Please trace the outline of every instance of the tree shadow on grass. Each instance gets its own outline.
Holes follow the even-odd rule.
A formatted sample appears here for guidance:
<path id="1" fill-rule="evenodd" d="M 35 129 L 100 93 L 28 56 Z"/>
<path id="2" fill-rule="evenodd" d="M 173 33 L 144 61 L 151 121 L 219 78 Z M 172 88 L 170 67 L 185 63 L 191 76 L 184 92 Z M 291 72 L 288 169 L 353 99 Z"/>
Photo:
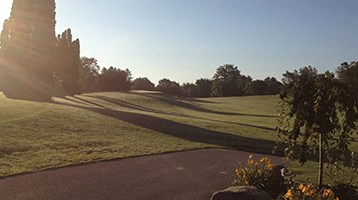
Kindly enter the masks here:
<path id="1" fill-rule="evenodd" d="M 127 122 L 134 125 L 153 130 L 157 131 L 164 134 L 189 141 L 221 146 L 232 149 L 250 152 L 268 154 L 273 154 L 272 151 L 276 143 L 273 141 L 261 139 L 249 138 L 244 137 L 216 131 L 206 129 L 165 119 L 148 115 L 115 110 L 90 107 L 80 105 L 76 105 L 59 102 L 54 102 L 59 104 L 78 108 L 98 113 L 99 114 L 115 118 L 122 121 Z M 283 154 L 275 153 L 275 155 L 283 156 Z M 277 152 L 283 152 L 278 150 Z"/>
<path id="2" fill-rule="evenodd" d="M 145 107 L 133 104 L 122 100 L 105 96 L 89 95 L 85 95 L 88 97 L 99 99 L 107 102 L 110 103 L 114 104 L 118 106 L 135 110 L 149 112 L 161 114 L 175 115 L 179 115 L 177 114 L 175 114 L 161 111 Z"/>
<path id="3" fill-rule="evenodd" d="M 75 96 L 72 97 L 74 98 L 81 101 L 85 102 L 89 104 L 103 108 L 105 107 L 101 105 L 93 102 L 91 101 L 86 100 L 82 98 Z"/>
<path id="4" fill-rule="evenodd" d="M 209 118 L 194 117 L 181 114 L 177 114 L 159 111 L 154 109 L 147 108 L 142 106 L 140 106 L 133 104 L 117 99 L 109 97 L 103 96 L 98 96 L 86 95 L 86 96 L 103 100 L 121 107 L 132 109 L 142 111 L 168 115 L 179 116 L 188 117 L 198 119 L 211 121 L 215 122 L 231 124 L 245 126 L 253 128 L 257 128 L 266 130 L 271 131 L 276 131 L 276 129 L 274 128 L 265 127 L 261 126 L 246 124 L 235 122 L 231 122 L 218 120 L 208 119 Z"/>
<path id="5" fill-rule="evenodd" d="M 66 95 L 65 97 L 56 97 L 58 98 L 72 102 L 77 104 L 88 105 L 86 103 L 81 101 L 70 98 L 69 99 Z M 52 101 L 53 103 L 56 101 Z"/>
<path id="6" fill-rule="evenodd" d="M 247 114 L 239 113 L 235 113 L 225 112 L 215 111 L 199 107 L 194 105 L 190 103 L 188 103 L 183 100 L 177 99 L 173 96 L 160 93 L 131 93 L 131 94 L 144 96 L 148 98 L 151 98 L 159 102 L 161 102 L 165 103 L 169 105 L 176 106 L 200 112 L 215 114 L 224 115 L 229 115 L 259 117 L 275 117 L 277 116 L 267 115 Z M 101 99 L 111 103 L 117 103 L 117 105 L 139 110 L 147 109 L 147 110 L 150 108 L 147 108 L 129 103 L 130 102 L 125 102 L 121 100 L 116 99 L 103 96 L 91 95 L 85 95 L 89 97 Z M 155 111 L 152 109 L 150 109 L 152 113 L 153 112 L 162 113 L 159 111 Z M 206 102 L 209 103 L 213 103 L 211 102 Z"/>
<path id="7" fill-rule="evenodd" d="M 224 115 L 243 115 L 252 116 L 254 115 L 250 115 L 239 113 L 223 112 L 215 111 L 203 108 L 200 107 L 176 98 L 170 95 L 164 94 L 154 94 L 142 93 L 138 93 L 138 95 L 141 95 L 146 97 L 155 99 L 155 100 L 163 102 L 168 104 L 171 105 L 196 111 L 208 113 Z M 260 117 L 273 117 L 271 116 L 257 115 Z"/>

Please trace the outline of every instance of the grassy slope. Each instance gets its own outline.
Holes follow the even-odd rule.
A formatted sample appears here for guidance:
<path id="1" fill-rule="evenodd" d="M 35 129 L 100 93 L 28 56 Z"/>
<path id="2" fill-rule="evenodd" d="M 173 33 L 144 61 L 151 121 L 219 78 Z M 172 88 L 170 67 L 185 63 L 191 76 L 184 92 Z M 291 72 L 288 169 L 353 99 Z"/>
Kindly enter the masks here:
<path id="1" fill-rule="evenodd" d="M 126 93 L 93 93 L 64 98 L 53 98 L 53 102 L 48 103 L 33 102 L 7 99 L 0 95 L 0 164 L 0 177 L 21 173 L 37 171 L 45 169 L 90 162 L 173 151 L 212 147 L 227 148 L 270 154 L 275 143 L 275 133 L 274 128 L 277 123 L 277 114 L 274 110 L 279 100 L 277 96 L 264 96 L 192 99 L 180 99 L 154 92 L 144 92 L 137 91 Z M 299 168 L 300 179 L 304 179 L 309 174 L 314 180 L 316 172 L 314 168 L 308 171 Z M 309 162 L 311 166 L 316 166 L 313 162 Z"/>
<path id="2" fill-rule="evenodd" d="M 136 92 L 128 93 L 96 93 L 80 95 L 64 98 L 53 98 L 53 102 L 47 103 L 13 100 L 0 96 L 0 131 L 0 176 L 5 176 L 63 166 L 118 158 L 208 147 L 234 148 L 248 151 L 268 153 L 272 150 L 275 118 L 271 116 L 271 109 L 276 105 L 277 97 L 258 97 L 195 99 L 177 99 L 158 93 Z"/>

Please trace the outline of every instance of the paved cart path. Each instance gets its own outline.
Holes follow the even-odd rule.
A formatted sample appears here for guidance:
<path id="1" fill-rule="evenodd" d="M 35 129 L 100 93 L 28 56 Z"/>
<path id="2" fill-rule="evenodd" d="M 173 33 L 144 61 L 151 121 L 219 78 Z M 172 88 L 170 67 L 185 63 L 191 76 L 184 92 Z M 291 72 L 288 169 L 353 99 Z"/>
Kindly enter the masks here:
<path id="1" fill-rule="evenodd" d="M 243 163 L 247 162 L 249 155 L 253 155 L 254 160 L 259 160 L 266 155 L 238 151 L 217 149 L 202 149 L 195 150 L 119 159 L 115 160 L 62 168 L 14 176 L 0 179 L 0 200 L 9 199 L 13 200 L 20 199 L 44 199 L 48 200 L 55 199 L 64 199 L 68 200 L 73 199 L 88 199 L 143 200 L 209 200 L 212 194 L 216 191 L 224 189 L 233 181 L 232 176 L 235 176 L 235 169 L 239 162 Z M 269 156 L 274 164 L 283 165 L 283 161 L 281 157 L 273 156 Z"/>

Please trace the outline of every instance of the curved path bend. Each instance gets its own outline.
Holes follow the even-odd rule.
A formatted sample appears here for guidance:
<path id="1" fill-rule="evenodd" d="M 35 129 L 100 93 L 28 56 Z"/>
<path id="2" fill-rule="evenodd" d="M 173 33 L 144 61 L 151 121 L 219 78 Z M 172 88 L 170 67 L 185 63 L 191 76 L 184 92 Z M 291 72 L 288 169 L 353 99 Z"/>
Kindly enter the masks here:
<path id="1" fill-rule="evenodd" d="M 126 158 L 115 160 L 68 167 L 8 177 L 0 179 L 0 199 L 22 200 L 26 199 L 51 200 L 89 199 L 122 200 L 209 200 L 212 194 L 217 191 L 227 188 L 232 181 L 235 174 L 235 169 L 239 162 L 243 163 L 247 162 L 249 155 L 253 155 L 253 159 L 258 161 L 263 157 L 268 157 L 265 155 L 238 151 L 218 149 L 200 149 L 196 150 Z M 282 158 L 277 156 L 269 156 L 274 164 L 279 165 L 284 165 Z"/>

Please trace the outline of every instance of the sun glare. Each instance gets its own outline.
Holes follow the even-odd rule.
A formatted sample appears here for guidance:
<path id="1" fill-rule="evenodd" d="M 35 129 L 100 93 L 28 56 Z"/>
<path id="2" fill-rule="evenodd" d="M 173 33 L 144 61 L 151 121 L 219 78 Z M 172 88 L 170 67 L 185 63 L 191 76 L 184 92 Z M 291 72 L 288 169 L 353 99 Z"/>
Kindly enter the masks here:
<path id="1" fill-rule="evenodd" d="M 9 18 L 11 9 L 12 1 L 13 0 L 1 0 L 0 7 L 0 26 L 2 30 L 2 25 L 5 19 Z"/>

